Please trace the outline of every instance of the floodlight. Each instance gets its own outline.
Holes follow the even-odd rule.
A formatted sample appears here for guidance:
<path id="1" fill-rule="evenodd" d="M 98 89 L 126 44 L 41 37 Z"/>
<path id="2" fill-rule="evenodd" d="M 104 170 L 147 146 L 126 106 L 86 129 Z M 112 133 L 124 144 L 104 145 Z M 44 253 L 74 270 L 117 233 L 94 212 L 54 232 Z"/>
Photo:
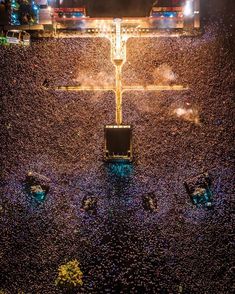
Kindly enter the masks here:
<path id="1" fill-rule="evenodd" d="M 184 7 L 184 14 L 186 17 L 191 16 L 192 16 L 193 12 L 193 4 L 191 0 L 187 0 Z"/>

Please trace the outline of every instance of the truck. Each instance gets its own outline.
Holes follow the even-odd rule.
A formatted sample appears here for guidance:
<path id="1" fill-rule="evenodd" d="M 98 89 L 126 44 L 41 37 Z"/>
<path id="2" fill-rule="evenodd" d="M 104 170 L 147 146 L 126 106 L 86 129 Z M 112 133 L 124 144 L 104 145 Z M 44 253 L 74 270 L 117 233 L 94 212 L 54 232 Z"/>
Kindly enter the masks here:
<path id="1" fill-rule="evenodd" d="M 5 37 L 6 40 L 4 41 L 6 45 L 8 44 L 12 44 L 28 46 L 30 45 L 30 34 L 25 31 L 19 30 L 8 30 Z"/>

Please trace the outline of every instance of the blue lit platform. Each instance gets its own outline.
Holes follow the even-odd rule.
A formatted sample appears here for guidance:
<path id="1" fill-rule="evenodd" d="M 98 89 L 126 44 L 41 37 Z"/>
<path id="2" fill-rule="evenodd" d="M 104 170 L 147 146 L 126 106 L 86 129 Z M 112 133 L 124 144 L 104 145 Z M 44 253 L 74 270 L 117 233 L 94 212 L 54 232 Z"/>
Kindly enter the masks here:
<path id="1" fill-rule="evenodd" d="M 35 172 L 29 171 L 26 177 L 25 183 L 25 187 L 27 194 L 33 198 L 36 202 L 41 203 L 45 201 L 46 200 L 46 196 L 49 191 L 50 184 L 50 180 L 46 177 L 43 175 L 39 174 Z"/>
<path id="2" fill-rule="evenodd" d="M 207 172 L 196 176 L 192 178 L 186 180 L 184 184 L 187 192 L 190 197 L 193 204 L 197 206 L 200 205 L 204 205 L 208 207 L 212 206 L 212 198 L 213 196 L 211 188 L 211 180 Z"/>

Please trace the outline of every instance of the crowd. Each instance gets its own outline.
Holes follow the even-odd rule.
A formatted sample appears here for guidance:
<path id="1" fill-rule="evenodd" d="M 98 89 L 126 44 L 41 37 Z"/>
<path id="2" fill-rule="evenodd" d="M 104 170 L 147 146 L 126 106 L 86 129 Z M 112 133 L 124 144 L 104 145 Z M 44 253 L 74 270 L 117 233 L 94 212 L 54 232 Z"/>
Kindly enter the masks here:
<path id="1" fill-rule="evenodd" d="M 232 268 L 230 206 L 232 194 L 232 144 L 233 140 L 232 87 L 234 76 L 232 69 L 232 58 L 226 34 L 222 34 L 218 26 L 212 25 L 199 37 L 129 39 L 127 46 L 127 62 L 123 69 L 123 85 L 182 84 L 190 88 L 186 91 L 142 92 L 134 91 L 125 93 L 123 99 L 123 112 L 124 122 L 133 126 L 134 161 L 127 177 L 118 175 L 103 162 L 103 125 L 115 123 L 115 95 L 111 92 L 77 92 L 55 91 L 57 86 L 114 83 L 114 68 L 110 60 L 110 45 L 107 39 L 44 39 L 34 40 L 29 48 L 13 46 L 0 48 L 1 144 L 0 157 L 3 169 L 1 173 L 0 224 L 0 289 L 7 293 L 62 293 L 55 283 L 58 266 L 74 259 L 79 260 L 83 274 L 83 284 L 79 293 L 231 293 L 232 279 Z M 182 184 L 185 180 L 207 170 L 212 178 L 214 196 L 212 209 L 193 206 Z M 50 179 L 50 188 L 44 203 L 35 203 L 22 187 L 29 170 L 38 173 Z M 143 198 L 150 193 L 154 198 L 154 210 L 146 210 L 143 205 Z M 84 207 L 84 199 L 95 199 L 95 213 L 87 213 Z"/>

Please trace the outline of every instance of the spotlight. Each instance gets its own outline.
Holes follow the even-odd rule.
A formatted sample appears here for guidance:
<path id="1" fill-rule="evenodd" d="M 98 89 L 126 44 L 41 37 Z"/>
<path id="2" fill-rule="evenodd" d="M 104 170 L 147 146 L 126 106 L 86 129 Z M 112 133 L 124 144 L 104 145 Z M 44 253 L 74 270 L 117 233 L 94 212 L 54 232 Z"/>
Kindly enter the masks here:
<path id="1" fill-rule="evenodd" d="M 184 15 L 187 16 L 191 16 L 193 13 L 192 1 L 191 0 L 187 0 L 185 4 L 184 11 Z"/>

